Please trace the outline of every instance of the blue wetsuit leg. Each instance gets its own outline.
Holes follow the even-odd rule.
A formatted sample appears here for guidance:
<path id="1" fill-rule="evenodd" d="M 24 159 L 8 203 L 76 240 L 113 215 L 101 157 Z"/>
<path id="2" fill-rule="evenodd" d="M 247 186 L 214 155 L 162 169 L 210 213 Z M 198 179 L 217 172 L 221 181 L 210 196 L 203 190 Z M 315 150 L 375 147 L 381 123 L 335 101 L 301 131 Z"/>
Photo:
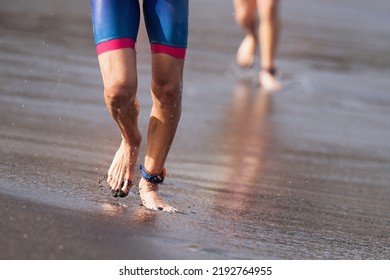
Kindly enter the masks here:
<path id="1" fill-rule="evenodd" d="M 188 32 L 188 16 L 189 12 L 188 7 L 188 0 L 147 0 L 143 2 L 143 9 L 146 27 L 151 45 L 152 51 L 154 53 L 162 52 L 180 58 L 184 58 L 187 46 Z"/>
<path id="2" fill-rule="evenodd" d="M 136 40 L 139 26 L 140 16 L 140 8 L 138 0 L 91 0 L 91 11 L 95 43 L 97 47 L 98 54 L 107 51 L 124 47 L 132 47 L 133 49 Z"/>

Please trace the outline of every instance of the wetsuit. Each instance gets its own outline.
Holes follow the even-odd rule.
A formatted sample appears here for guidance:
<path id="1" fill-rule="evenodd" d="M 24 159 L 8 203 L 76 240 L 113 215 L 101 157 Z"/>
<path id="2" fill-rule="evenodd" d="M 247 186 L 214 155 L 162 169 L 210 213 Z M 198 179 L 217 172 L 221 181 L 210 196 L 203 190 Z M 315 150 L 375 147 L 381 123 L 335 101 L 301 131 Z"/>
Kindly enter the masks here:
<path id="1" fill-rule="evenodd" d="M 91 0 L 91 10 L 96 50 L 98 55 L 107 51 L 125 48 L 134 48 L 137 37 L 140 19 L 140 7 L 139 0 Z M 143 10 L 145 23 L 151 47 L 152 53 L 164 53 L 180 59 L 184 59 L 187 46 L 188 28 L 188 0 L 143 0 Z"/>

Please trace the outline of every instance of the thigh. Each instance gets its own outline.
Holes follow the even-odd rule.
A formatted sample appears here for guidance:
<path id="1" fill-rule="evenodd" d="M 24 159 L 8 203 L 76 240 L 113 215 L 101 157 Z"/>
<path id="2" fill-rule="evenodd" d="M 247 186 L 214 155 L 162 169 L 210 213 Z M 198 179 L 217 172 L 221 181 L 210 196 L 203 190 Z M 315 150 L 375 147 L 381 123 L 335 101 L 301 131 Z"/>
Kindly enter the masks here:
<path id="1" fill-rule="evenodd" d="M 156 51 L 169 54 L 179 58 L 185 58 L 178 55 L 178 56 L 173 53 L 166 52 L 163 50 L 169 50 L 171 46 L 173 51 L 184 51 L 184 54 L 187 46 L 188 32 L 188 17 L 189 13 L 188 8 L 188 0 L 148 0 L 143 2 L 143 7 L 145 22 L 150 42 L 153 50 L 154 45 L 159 46 L 164 46 L 161 51 Z"/>
<path id="2" fill-rule="evenodd" d="M 172 56 L 161 53 L 157 53 L 152 56 L 152 87 L 155 86 L 174 85 L 172 86 L 182 88 L 183 79 L 184 59 L 178 59 Z"/>
<path id="3" fill-rule="evenodd" d="M 140 9 L 138 0 L 91 0 L 91 13 L 93 25 L 94 37 L 97 48 L 102 44 L 109 48 L 118 49 L 126 46 L 134 48 L 134 44 L 136 40 L 138 31 L 140 16 Z M 115 42 L 106 43 L 113 40 Z"/>
<path id="4" fill-rule="evenodd" d="M 122 88 L 129 89 L 133 89 L 133 92 L 129 92 L 129 94 L 134 94 L 137 87 L 136 55 L 134 49 L 128 48 L 123 49 L 113 50 L 112 51 L 103 53 L 98 56 L 99 64 L 103 80 L 104 88 L 117 90 Z"/>

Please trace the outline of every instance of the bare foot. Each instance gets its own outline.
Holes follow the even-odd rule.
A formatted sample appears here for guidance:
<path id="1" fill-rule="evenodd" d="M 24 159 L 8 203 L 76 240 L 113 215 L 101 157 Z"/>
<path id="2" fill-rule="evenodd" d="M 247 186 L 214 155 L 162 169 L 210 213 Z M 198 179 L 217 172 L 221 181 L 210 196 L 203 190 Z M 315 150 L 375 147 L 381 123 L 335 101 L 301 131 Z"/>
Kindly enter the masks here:
<path id="1" fill-rule="evenodd" d="M 269 91 L 277 91 L 282 89 L 282 84 L 278 81 L 276 77 L 267 71 L 265 70 L 261 70 L 259 74 L 260 83 L 264 90 Z"/>
<path id="2" fill-rule="evenodd" d="M 161 199 L 161 198 L 158 193 L 158 184 L 154 184 L 148 181 L 143 178 L 141 178 L 139 185 L 139 189 L 142 202 L 145 207 L 152 210 L 160 210 L 168 212 L 177 212 L 177 209 L 174 208 Z"/>
<path id="3" fill-rule="evenodd" d="M 237 63 L 240 67 L 245 68 L 249 68 L 253 66 L 256 52 L 256 39 L 251 35 L 246 35 L 238 49 L 236 57 Z"/>
<path id="4" fill-rule="evenodd" d="M 127 196 L 132 185 L 137 158 L 138 157 L 139 147 L 130 147 L 126 142 L 122 140 L 120 147 L 116 153 L 108 172 L 108 176 L 107 181 L 113 193 L 113 196 L 117 197 L 118 196 L 123 197 Z"/>

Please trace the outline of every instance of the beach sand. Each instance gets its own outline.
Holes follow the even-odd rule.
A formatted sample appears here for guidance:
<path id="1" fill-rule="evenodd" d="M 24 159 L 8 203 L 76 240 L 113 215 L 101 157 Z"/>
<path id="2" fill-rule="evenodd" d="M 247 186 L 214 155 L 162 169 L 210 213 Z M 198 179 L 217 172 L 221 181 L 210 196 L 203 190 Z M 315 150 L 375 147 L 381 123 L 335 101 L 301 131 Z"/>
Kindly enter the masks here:
<path id="1" fill-rule="evenodd" d="M 0 211 L 0 259 L 390 259 L 390 29 L 388 23 L 390 4 L 386 0 L 364 1 L 324 1 L 292 0 L 281 3 L 282 33 L 277 63 L 285 88 L 280 92 L 271 95 L 260 88 L 257 81 L 258 62 L 252 70 L 243 71 L 235 65 L 235 52 L 243 36 L 234 21 L 231 1 L 196 0 L 190 2 L 190 37 L 185 69 L 182 118 L 166 167 L 169 175 L 161 189 L 162 196 L 181 212 L 177 214 L 150 211 L 141 206 L 135 185 L 127 198 L 113 198 L 103 180 L 120 141 L 119 133 L 104 104 L 102 82 L 93 43 L 88 1 L 0 1 Z M 150 53 L 145 29 L 142 23 L 137 45 L 139 82 L 140 128 L 145 140 L 151 104 L 149 91 L 150 73 Z M 139 164 L 146 153 L 143 141 Z"/>

